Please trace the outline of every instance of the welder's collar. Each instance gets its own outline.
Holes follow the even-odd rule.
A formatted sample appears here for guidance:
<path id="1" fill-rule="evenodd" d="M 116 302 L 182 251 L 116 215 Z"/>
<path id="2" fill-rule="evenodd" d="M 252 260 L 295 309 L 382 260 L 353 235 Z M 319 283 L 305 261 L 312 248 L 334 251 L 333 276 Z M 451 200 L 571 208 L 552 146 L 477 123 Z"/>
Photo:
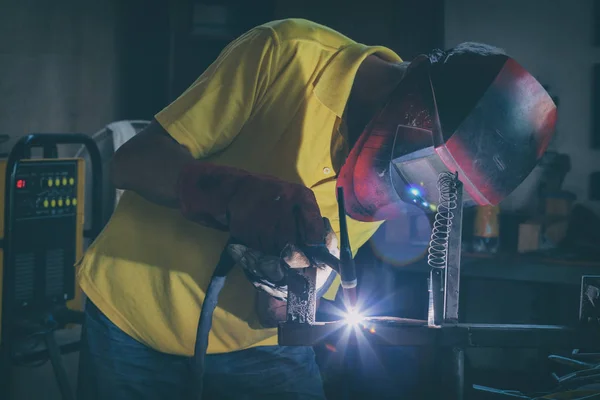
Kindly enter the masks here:
<path id="1" fill-rule="evenodd" d="M 363 60 L 370 55 L 375 54 L 387 61 L 392 62 L 402 62 L 402 59 L 394 52 L 386 47 L 378 46 L 368 46 L 357 43 L 353 43 L 339 49 L 332 57 L 328 64 L 317 78 L 314 84 L 314 92 L 321 102 L 338 116 L 341 118 L 350 94 L 355 76 Z"/>

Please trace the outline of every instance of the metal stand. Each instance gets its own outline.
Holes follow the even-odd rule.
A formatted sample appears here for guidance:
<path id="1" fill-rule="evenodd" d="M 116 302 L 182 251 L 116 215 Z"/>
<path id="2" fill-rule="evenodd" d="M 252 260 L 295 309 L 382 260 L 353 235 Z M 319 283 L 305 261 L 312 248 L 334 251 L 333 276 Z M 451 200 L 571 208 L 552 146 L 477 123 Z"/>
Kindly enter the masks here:
<path id="1" fill-rule="evenodd" d="M 460 265 L 462 241 L 463 193 L 463 186 L 456 176 L 454 181 L 456 200 L 456 207 L 452 210 L 453 214 L 448 239 L 446 258 L 446 263 L 443 273 L 434 274 L 434 268 L 432 268 L 432 279 L 435 283 L 434 289 L 443 288 L 442 296 L 433 296 L 431 300 L 433 307 L 433 318 L 436 324 L 442 313 L 442 326 L 455 326 L 458 322 L 460 286 Z M 442 370 L 440 374 L 442 391 L 448 400 L 464 400 L 465 356 L 463 347 L 452 347 L 443 349 Z"/>
<path id="2" fill-rule="evenodd" d="M 452 201 L 456 206 L 448 206 L 446 213 L 452 215 L 444 215 L 443 220 L 449 222 L 441 229 L 445 230 L 442 234 L 447 236 L 445 254 L 437 261 L 443 261 L 443 265 L 431 265 L 429 284 L 429 308 L 428 323 L 431 327 L 458 323 L 459 296 L 460 290 L 460 262 L 462 242 L 463 189 L 459 178 L 454 178 L 453 185 L 455 189 Z"/>
<path id="3" fill-rule="evenodd" d="M 327 323 L 309 322 L 314 320 L 316 302 L 308 301 L 307 293 L 314 292 L 314 282 L 299 275 L 290 276 L 288 295 L 292 299 L 299 299 L 309 307 L 299 310 L 288 305 L 288 321 L 279 325 L 278 334 L 279 344 L 290 346 L 311 346 L 319 344 L 328 336 L 345 329 L 354 329 L 354 334 L 361 334 L 371 345 L 388 346 L 431 346 L 437 349 L 439 382 L 431 382 L 441 391 L 433 397 L 437 399 L 461 400 L 465 399 L 465 348 L 474 347 L 519 348 L 537 348 L 541 347 L 570 349 L 579 348 L 600 350 L 599 329 L 545 325 L 471 324 L 458 323 L 460 288 L 460 271 L 462 224 L 462 184 L 456 179 L 456 205 L 443 266 L 431 270 L 429 283 L 430 299 L 428 321 L 412 320 L 388 317 L 366 318 L 360 326 L 351 328 L 343 321 Z M 583 323 L 600 321 L 598 310 L 589 306 L 584 297 L 600 291 L 600 277 L 585 277 L 582 283 L 582 304 L 581 319 Z"/>
<path id="4" fill-rule="evenodd" d="M 51 362 L 59 389 L 62 396 L 63 400 L 74 400 L 75 398 L 71 389 L 63 362 L 61 352 L 56 342 L 53 330 L 45 333 L 45 343 L 49 354 L 49 358 Z"/>
<path id="5" fill-rule="evenodd" d="M 448 347 L 440 350 L 441 359 L 440 364 L 441 367 L 439 373 L 441 388 L 440 392 L 444 393 L 444 398 L 448 400 L 461 400 L 465 398 L 465 384 L 465 357 L 464 350 L 460 347 Z"/>

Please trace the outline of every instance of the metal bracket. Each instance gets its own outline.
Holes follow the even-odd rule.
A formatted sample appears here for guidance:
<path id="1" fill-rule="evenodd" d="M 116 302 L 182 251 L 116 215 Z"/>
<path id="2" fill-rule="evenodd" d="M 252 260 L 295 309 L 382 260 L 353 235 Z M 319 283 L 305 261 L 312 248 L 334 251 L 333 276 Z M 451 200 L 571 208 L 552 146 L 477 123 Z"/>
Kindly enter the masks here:
<path id="1" fill-rule="evenodd" d="M 287 314 L 286 323 L 314 324 L 316 316 L 316 268 L 305 268 L 298 270 L 289 270 L 287 278 L 288 291 Z"/>
<path id="2" fill-rule="evenodd" d="M 448 242 L 446 252 L 446 261 L 444 266 L 439 268 L 431 268 L 429 280 L 429 302 L 428 325 L 432 327 L 458 323 L 459 302 L 460 292 L 460 272 L 462 237 L 463 199 L 463 186 L 457 176 L 454 182 L 456 189 L 456 207 L 452 208 L 452 216 L 448 234 Z"/>
<path id="3" fill-rule="evenodd" d="M 463 185 L 457 177 L 456 179 L 456 200 L 457 206 L 453 211 L 454 215 L 452 221 L 447 253 L 447 263 L 444 276 L 444 285 L 443 322 L 446 324 L 454 324 L 458 323 L 460 284 L 460 272 L 462 241 L 463 200 Z"/>
<path id="4" fill-rule="evenodd" d="M 579 320 L 582 325 L 589 326 L 600 326 L 600 276 L 588 275 L 582 276 L 580 299 L 580 305 Z"/>

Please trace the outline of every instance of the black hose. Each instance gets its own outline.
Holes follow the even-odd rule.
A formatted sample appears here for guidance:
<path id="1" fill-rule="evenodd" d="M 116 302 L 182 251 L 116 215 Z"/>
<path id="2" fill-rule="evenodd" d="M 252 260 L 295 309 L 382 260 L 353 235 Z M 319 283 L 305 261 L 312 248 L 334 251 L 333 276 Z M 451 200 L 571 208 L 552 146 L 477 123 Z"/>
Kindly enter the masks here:
<path id="1" fill-rule="evenodd" d="M 203 383 L 203 379 L 205 368 L 205 358 L 208 346 L 209 335 L 212 324 L 212 319 L 214 311 L 217 305 L 219 295 L 225 283 L 227 275 L 232 270 L 236 263 L 229 253 L 228 249 L 229 245 L 239 243 L 230 239 L 221 253 L 219 261 L 214 271 L 205 294 L 205 298 L 202 305 L 197 328 L 196 339 L 194 354 L 190 361 L 190 368 L 191 372 L 188 398 L 198 400 L 202 400 Z M 335 270 L 339 272 L 339 260 L 329 253 L 329 251 L 324 246 L 304 250 L 310 257 L 314 257 L 315 260 L 329 265 Z"/>
<path id="2" fill-rule="evenodd" d="M 225 283 L 226 277 L 235 265 L 235 261 L 231 257 L 228 251 L 228 246 L 234 242 L 229 241 L 222 252 L 218 263 L 214 271 L 205 294 L 205 298 L 202 305 L 197 329 L 194 353 L 190 363 L 191 371 L 190 390 L 189 399 L 202 400 L 203 378 L 205 367 L 205 358 L 208 346 L 208 340 L 212 322 L 212 316 L 217 304 L 219 295 Z"/>

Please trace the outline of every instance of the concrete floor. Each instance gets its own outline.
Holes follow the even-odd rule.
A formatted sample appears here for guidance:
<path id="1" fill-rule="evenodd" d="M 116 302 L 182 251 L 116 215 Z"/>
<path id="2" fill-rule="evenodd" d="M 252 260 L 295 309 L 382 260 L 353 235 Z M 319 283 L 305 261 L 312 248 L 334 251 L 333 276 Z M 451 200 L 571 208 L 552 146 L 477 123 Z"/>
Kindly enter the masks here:
<path id="1" fill-rule="evenodd" d="M 13 369 L 13 386 L 12 394 L 8 400 L 62 400 L 59 391 L 50 362 L 48 362 L 42 366 L 37 368 L 18 367 Z M 79 353 L 72 353 L 62 357 L 71 385 L 72 390 L 75 390 L 77 378 L 77 372 Z"/>
<path id="2" fill-rule="evenodd" d="M 39 367 L 13 367 L 12 372 L 12 382 L 11 393 L 7 400 L 62 400 L 50 361 Z M 63 361 L 73 393 L 74 393 L 76 388 L 79 352 L 72 353 L 63 355 Z M 56 339 L 59 344 L 79 340 L 80 336 L 80 327 L 72 329 L 57 331 L 55 335 Z M 3 390 L 0 389 L 0 399 L 5 400 Z"/>

